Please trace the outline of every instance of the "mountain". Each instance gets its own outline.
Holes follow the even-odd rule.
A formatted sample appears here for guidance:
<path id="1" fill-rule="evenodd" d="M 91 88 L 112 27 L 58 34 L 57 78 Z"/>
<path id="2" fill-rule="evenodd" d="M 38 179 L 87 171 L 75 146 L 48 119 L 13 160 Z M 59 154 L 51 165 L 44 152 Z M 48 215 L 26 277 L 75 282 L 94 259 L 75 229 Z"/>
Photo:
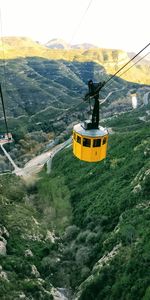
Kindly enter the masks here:
<path id="1" fill-rule="evenodd" d="M 51 49 L 70 49 L 71 47 L 70 45 L 63 40 L 61 39 L 53 39 L 49 41 L 44 45 L 47 47 Z"/>
<path id="2" fill-rule="evenodd" d="M 143 107 L 136 110 L 124 113 L 105 120 L 104 124 L 111 129 L 112 134 L 109 134 L 109 144 L 106 160 L 99 163 L 87 163 L 79 160 L 73 156 L 71 148 L 65 149 L 55 156 L 52 165 L 52 172 L 48 175 L 45 169 L 40 173 L 38 181 L 24 184 L 22 180 L 12 174 L 0 176 L 0 280 L 0 298 L 10 300 L 23 298 L 30 299 L 63 299 L 57 291 L 67 291 L 71 294 L 67 299 L 90 300 L 128 299 L 145 300 L 149 299 L 150 292 L 149 288 L 150 284 L 149 270 L 150 254 L 150 205 L 149 201 L 150 175 L 150 164 L 149 160 L 150 150 L 149 128 L 150 116 L 150 106 Z"/>
<path id="3" fill-rule="evenodd" d="M 60 190 L 64 191 L 63 196 L 69 198 L 72 209 L 72 222 L 66 229 L 61 239 L 62 246 L 60 250 L 60 261 L 55 267 L 55 271 L 53 279 L 58 287 L 60 284 L 70 287 L 75 294 L 73 299 L 85 300 L 114 299 L 149 299 L 149 286 L 150 282 L 149 275 L 149 229 L 150 221 L 149 217 L 150 213 L 149 199 L 150 185 L 150 166 L 149 157 L 150 141 L 148 132 L 150 119 L 149 111 L 150 107 L 146 108 L 141 108 L 135 111 L 114 117 L 110 120 L 105 120 L 105 126 L 110 127 L 113 133 L 109 135 L 109 146 L 106 160 L 100 163 L 87 163 L 79 160 L 73 156 L 72 149 L 67 149 L 57 155 L 54 160 L 52 172 L 50 176 L 43 175 L 41 186 L 45 183 L 57 183 L 58 179 L 62 184 Z M 47 194 L 51 191 L 47 190 Z"/>
<path id="4" fill-rule="evenodd" d="M 95 49 L 99 47 L 89 43 L 81 43 L 83 44 L 79 44 L 71 45 L 71 48 L 76 49 L 84 49 L 86 50 L 91 49 Z"/>
<path id="5" fill-rule="evenodd" d="M 65 124 L 73 121 L 72 114 L 68 114 L 68 109 L 82 102 L 82 98 L 87 89 L 87 81 L 91 78 L 96 81 L 103 80 L 108 77 L 105 68 L 97 62 L 96 57 L 97 51 L 95 54 L 95 60 L 93 60 L 94 53 L 89 50 L 84 51 L 83 55 L 79 55 L 84 50 L 74 50 L 68 51 L 64 50 L 50 50 L 26 38 L 4 38 L 1 50 L 1 59 L 3 56 L 3 48 L 7 57 L 5 61 L 1 60 L 2 67 L 0 71 L 0 78 L 2 85 L 6 108 L 6 113 L 8 118 L 8 122 L 10 130 L 15 131 L 20 130 L 20 123 L 26 131 L 45 130 L 52 130 L 54 122 L 58 122 L 57 118 L 62 118 L 64 124 L 62 130 L 65 128 Z M 105 98 L 112 89 L 112 83 L 115 89 L 120 90 L 117 94 L 112 93 L 110 99 L 115 100 L 123 98 L 127 95 L 129 91 L 135 87 L 140 89 L 140 85 L 129 83 L 115 77 L 111 84 L 102 92 L 102 97 Z M 1 111 L 1 115 L 0 126 L 2 132 L 4 125 Z M 110 64 L 112 60 L 112 50 L 108 52 Z M 102 60 L 104 54 L 101 49 L 101 57 L 99 53 L 99 59 Z M 78 53 L 78 59 L 74 58 L 75 53 Z M 122 56 L 122 60 L 126 61 L 126 56 Z M 78 112 L 80 112 L 80 107 L 77 108 Z M 122 53 L 118 52 L 118 55 L 123 55 Z M 86 109 L 87 104 L 83 104 Z M 74 114 L 74 121 L 76 117 Z"/>
<path id="6" fill-rule="evenodd" d="M 64 49 L 68 50 L 73 49 L 83 49 L 88 50 L 86 49 L 90 49 L 94 48 L 92 49 L 98 48 L 98 47 L 94 45 L 89 43 L 85 43 L 72 45 L 65 42 L 64 40 L 60 39 L 53 39 L 49 41 L 45 44 L 44 45 L 49 48 L 52 49 Z"/>
<path id="7" fill-rule="evenodd" d="M 23 38 L 7 37 L 2 40 L 0 56 L 1 54 L 0 82 L 1 80 L 7 119 L 9 129 L 12 133 L 15 141 L 20 144 L 15 144 L 11 150 L 13 156 L 20 155 L 19 163 L 24 163 L 33 155 L 40 152 L 46 144 L 41 142 L 39 137 L 40 133 L 44 140 L 54 137 L 60 136 L 59 141 L 64 139 L 67 135 L 71 134 L 72 124 L 89 117 L 89 103 L 84 102 L 83 98 L 87 90 L 87 83 L 90 78 L 97 82 L 110 79 L 107 69 L 114 71 L 114 65 L 116 69 L 121 66 L 129 59 L 126 53 L 118 50 L 104 49 L 93 49 L 89 50 L 77 49 L 67 50 L 59 49 L 49 49 L 27 38 Z M 101 108 L 101 118 L 109 117 L 122 111 L 126 111 L 132 108 L 130 92 L 136 91 L 139 105 L 143 104 L 145 95 L 148 100 L 149 86 L 124 80 L 118 77 L 114 77 L 104 89 L 100 92 L 100 99 L 108 98 L 106 105 Z M 135 79 L 144 76 L 147 69 L 142 66 L 134 67 L 132 71 Z M 2 109 L 0 111 L 0 132 L 5 132 L 5 127 Z M 150 78 L 147 75 L 145 82 Z M 3 58 L 5 52 L 5 61 Z M 137 79 L 137 82 L 142 80 Z"/>
<path id="8" fill-rule="evenodd" d="M 77 62 L 87 62 L 91 61 L 96 63 L 104 67 L 107 73 L 113 74 L 126 63 L 129 61 L 129 56 L 125 51 L 113 49 L 101 49 L 103 48 L 87 49 L 87 50 L 82 48 L 78 49 L 68 49 L 70 50 L 62 49 L 50 49 L 44 46 L 43 46 L 36 42 L 31 41 L 30 39 L 18 37 L 4 37 L 1 42 L 0 51 L 0 59 L 15 59 L 19 57 L 40 57 L 48 59 L 57 60 L 64 60 L 70 62 L 76 61 Z M 148 84 L 150 83 L 149 71 L 150 65 L 146 63 L 139 66 L 135 66 L 126 73 L 122 75 L 120 73 L 120 77 L 128 81 L 141 83 Z M 131 66 L 133 65 L 133 61 L 130 65 Z M 5 57 L 3 56 L 5 52 Z"/>
<path id="9" fill-rule="evenodd" d="M 138 61 L 139 59 L 139 62 L 137 62 L 137 65 L 144 65 L 142 64 L 147 65 L 149 65 L 150 63 L 150 52 L 146 53 L 144 56 L 140 55 L 139 57 L 137 57 L 135 61 Z M 136 55 L 136 53 L 132 52 L 128 52 L 128 57 L 129 55 L 130 59 Z"/>
<path id="10" fill-rule="evenodd" d="M 43 57 L 45 54 L 46 56 L 47 48 L 41 45 L 37 42 L 32 41 L 30 38 L 24 37 L 2 37 L 1 41 L 0 42 L 0 59 L 14 59 L 20 57 L 35 56 L 39 57 L 39 56 Z"/>
<path id="11" fill-rule="evenodd" d="M 130 82 L 131 71 L 127 81 L 116 76 L 106 86 L 100 93 L 100 100 L 107 100 L 101 111 L 101 124 L 110 130 L 107 158 L 100 163 L 87 163 L 80 161 L 73 156 L 71 148 L 67 148 L 55 156 L 52 166 L 52 171 L 49 175 L 44 168 L 36 182 L 25 183 L 20 179 L 12 174 L 1 174 L 0 180 L 0 299 L 62 299 L 61 290 L 73 295 L 67 297 L 82 300 L 109 300 L 124 299 L 148 300 L 150 295 L 150 287 L 149 267 L 150 257 L 149 228 L 150 224 L 149 197 L 150 177 L 149 151 L 150 147 L 149 132 L 149 105 L 143 106 L 145 97 L 149 103 L 149 86 L 138 82 L 149 82 L 149 67 L 146 63 L 132 69 L 135 82 Z M 12 38 L 3 38 L 1 46 L 1 65 L 0 74 L 8 124 L 16 141 L 7 148 L 13 158 L 23 164 L 36 154 L 44 151 L 50 139 L 61 137 L 65 139 L 72 134 L 72 124 L 84 119 L 88 115 L 89 105 L 82 100 L 83 96 L 87 91 L 87 81 L 92 78 L 96 82 L 109 79 L 109 73 L 116 71 L 129 59 L 127 53 L 118 50 L 106 49 L 73 49 L 69 50 L 59 49 L 49 49 L 27 38 Z M 132 110 L 130 92 L 137 92 L 138 109 Z M 0 151 L 0 165 L 2 172 L 9 166 Z M 4 119 L 0 109 L 0 130 L 4 132 Z"/>

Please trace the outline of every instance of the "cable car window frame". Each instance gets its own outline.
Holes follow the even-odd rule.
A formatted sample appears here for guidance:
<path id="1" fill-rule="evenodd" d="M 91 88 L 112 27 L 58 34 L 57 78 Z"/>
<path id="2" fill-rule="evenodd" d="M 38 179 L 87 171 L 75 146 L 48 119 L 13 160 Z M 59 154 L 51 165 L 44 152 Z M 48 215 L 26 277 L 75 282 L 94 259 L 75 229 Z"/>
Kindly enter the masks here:
<path id="1" fill-rule="evenodd" d="M 93 139 L 93 145 L 94 149 L 96 147 L 101 147 L 101 139 Z M 100 140 L 100 144 L 99 142 Z M 98 145 L 97 146 L 97 144 L 98 144 Z"/>
<path id="2" fill-rule="evenodd" d="M 107 142 L 107 137 L 104 137 L 102 143 L 102 145 L 105 145 Z"/>
<path id="3" fill-rule="evenodd" d="M 76 141 L 77 143 L 81 144 L 81 137 L 78 135 L 77 134 Z"/>
<path id="4" fill-rule="evenodd" d="M 76 142 L 77 139 L 77 136 L 75 132 L 73 134 L 73 138 Z"/>
<path id="5" fill-rule="evenodd" d="M 83 138 L 83 146 L 86 147 L 90 148 L 91 146 L 91 139 L 89 138 Z"/>

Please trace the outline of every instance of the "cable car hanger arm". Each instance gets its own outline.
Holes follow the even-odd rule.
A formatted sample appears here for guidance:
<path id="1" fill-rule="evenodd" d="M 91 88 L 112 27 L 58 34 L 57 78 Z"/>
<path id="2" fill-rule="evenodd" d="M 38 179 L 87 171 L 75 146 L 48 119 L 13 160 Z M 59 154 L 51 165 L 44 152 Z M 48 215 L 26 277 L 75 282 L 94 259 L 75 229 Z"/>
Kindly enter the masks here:
<path id="1" fill-rule="evenodd" d="M 95 83 L 91 80 L 88 81 L 88 86 L 89 90 L 87 94 L 85 95 L 84 99 L 85 101 L 90 99 L 91 96 L 95 100 L 92 115 L 92 121 L 90 123 L 86 124 L 87 129 L 98 129 L 99 125 L 99 93 L 102 88 L 105 84 L 105 80 L 104 82 Z"/>

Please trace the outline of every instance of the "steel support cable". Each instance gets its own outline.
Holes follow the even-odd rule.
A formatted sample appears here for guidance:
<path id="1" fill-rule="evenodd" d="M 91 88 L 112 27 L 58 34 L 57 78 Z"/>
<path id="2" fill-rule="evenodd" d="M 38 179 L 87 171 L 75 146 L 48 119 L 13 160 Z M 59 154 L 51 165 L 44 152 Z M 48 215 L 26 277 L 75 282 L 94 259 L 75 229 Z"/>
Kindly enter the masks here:
<path id="1" fill-rule="evenodd" d="M 126 72 L 121 73 L 120 76 L 117 77 L 119 77 L 123 74 L 125 73 L 140 61 L 146 57 L 150 52 L 148 52 L 148 53 L 135 62 L 135 63 L 126 70 L 124 71 Z M 81 102 L 74 106 L 67 109 L 66 110 L 67 112 L 71 110 L 73 110 L 80 106 L 82 104 L 86 102 L 81 101 L 83 102 Z M 101 105 L 106 102 L 107 99 L 106 99 L 101 103 L 99 104 Z M 135 57 L 130 60 L 130 61 L 134 59 Z M 143 51 L 145 49 L 144 47 Z M 136 57 L 138 55 L 137 53 Z M 108 79 L 107 83 L 109 81 Z M 115 92 L 117 91 L 112 91 Z M 121 69 L 123 69 L 122 67 Z M 140 52 L 141 54 L 141 51 Z M 90 100 L 90 97 L 89 98 Z"/>
<path id="2" fill-rule="evenodd" d="M 120 76 L 117 77 L 119 77 L 126 73 L 127 72 L 132 68 L 140 61 L 150 54 L 150 52 L 149 52 L 143 56 L 138 60 L 130 67 L 122 73 L 121 72 Z M 67 109 L 66 110 L 68 111 L 72 109 L 74 109 L 81 105 L 82 104 L 86 102 L 81 101 L 83 102 L 81 102 L 74 106 Z M 101 103 L 99 104 L 102 104 L 104 103 L 104 101 Z M 116 90 L 112 91 L 115 92 L 115 91 Z"/>
<path id="3" fill-rule="evenodd" d="M 129 68 L 130 69 L 140 61 L 150 54 L 150 52 L 148 52 L 148 53 L 135 62 L 135 63 L 122 73 L 121 72 L 120 76 L 117 77 L 119 77 L 126 73 L 128 70 L 129 72 Z M 67 110 L 67 111 L 73 109 L 77 108 L 79 106 L 84 103 L 86 102 L 81 101 L 83 102 L 81 102 L 74 106 L 68 109 Z M 100 103 L 100 105 L 104 103 L 106 101 L 102 101 L 104 102 Z M 89 99 L 91 98 L 93 97 L 89 97 Z"/>
<path id="4" fill-rule="evenodd" d="M 149 46 L 150 46 L 150 43 L 148 44 L 133 57 L 122 67 L 114 74 L 106 81 L 103 87 L 112 79 L 117 75 L 115 74 L 117 74 L 125 67 L 134 59 L 141 53 Z M 129 68 L 119 76 L 117 77 L 119 77 L 130 69 L 135 65 L 149 54 L 149 51 L 148 53 L 137 61 Z M 81 102 L 74 106 L 66 110 L 68 111 L 72 109 L 75 109 L 82 104 L 86 102 L 81 101 L 83 102 Z M 94 97 L 95 96 L 90 97 L 89 95 L 89 99 Z"/>
<path id="5" fill-rule="evenodd" d="M 91 5 L 93 0 L 90 0 L 90 1 L 85 11 L 82 16 L 80 21 L 75 30 L 70 41 L 70 45 L 71 44 L 76 34 L 82 23 L 84 19 L 86 14 L 87 14 L 87 12 L 89 9 Z"/>
<path id="6" fill-rule="evenodd" d="M 4 45 L 2 36 L 3 34 L 2 23 L 2 19 L 1 8 L 0 11 L 0 27 L 1 35 L 1 39 L 3 54 L 3 64 L 4 78 L 3 82 L 5 87 L 6 90 L 6 72 L 5 57 Z M 2 90 L 2 86 L 0 82 L 0 94 L 2 105 L 3 112 L 5 124 L 7 136 L 8 138 L 8 133 L 9 133 L 7 121 L 5 108 L 3 95 Z"/>
<path id="7" fill-rule="evenodd" d="M 148 53 L 135 62 L 135 63 L 123 72 L 118 76 L 119 78 L 124 74 L 127 72 L 133 67 L 140 61 L 150 54 L 150 52 L 148 52 Z M 109 82 L 108 86 L 110 84 Z"/>
<path id="8" fill-rule="evenodd" d="M 148 53 L 135 62 L 135 63 L 122 73 L 117 77 L 119 77 L 126 73 L 128 71 L 135 65 L 140 61 L 150 54 L 150 52 L 148 52 Z"/>
<path id="9" fill-rule="evenodd" d="M 148 47 L 150 46 L 150 43 L 149 43 L 143 48 L 134 56 L 124 65 L 117 71 L 107 80 L 105 82 L 102 88 L 101 89 L 106 86 L 107 83 L 111 80 L 122 70 L 133 60 L 141 53 Z M 89 97 L 89 98 L 93 98 L 97 93 L 99 90 L 99 86 L 96 90 L 94 95 L 90 96 Z"/>
<path id="10" fill-rule="evenodd" d="M 124 65 L 110 77 L 105 83 L 105 85 L 111 80 L 123 69 L 133 60 L 141 53 L 148 47 L 150 46 L 150 43 L 149 43 L 142 49 L 134 56 Z"/>
<path id="11" fill-rule="evenodd" d="M 3 32 L 2 19 L 1 8 L 0 10 L 0 33 L 1 37 L 2 51 L 3 55 L 2 62 L 3 67 L 4 79 L 4 84 L 6 90 L 6 64 L 5 55 L 4 44 L 3 39 L 2 35 L 3 37 Z"/>
<path id="12" fill-rule="evenodd" d="M 8 137 L 8 128 L 6 116 L 5 108 L 4 101 L 3 97 L 1 83 L 0 86 L 0 93 L 2 105 L 4 118 L 6 130 L 7 135 Z"/>

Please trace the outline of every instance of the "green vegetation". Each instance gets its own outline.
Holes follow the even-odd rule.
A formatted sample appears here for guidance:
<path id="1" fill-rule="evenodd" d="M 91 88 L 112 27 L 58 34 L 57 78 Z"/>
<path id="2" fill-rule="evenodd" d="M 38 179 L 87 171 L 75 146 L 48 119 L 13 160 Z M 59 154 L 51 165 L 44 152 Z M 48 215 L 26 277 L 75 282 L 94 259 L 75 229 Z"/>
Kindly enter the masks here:
<path id="1" fill-rule="evenodd" d="M 40 175 L 40 180 L 37 182 L 36 187 L 36 192 L 33 188 L 33 192 L 36 196 L 34 199 L 34 205 L 39 213 L 42 217 L 43 223 L 51 229 L 60 234 L 60 233 L 64 232 L 64 229 L 70 224 L 71 220 L 72 213 L 71 212 L 70 197 L 70 193 L 67 186 L 65 184 L 63 176 L 59 176 L 50 180 L 48 176 L 43 171 Z M 31 185 L 31 189 L 32 191 L 32 187 Z M 29 190 L 30 192 L 30 188 L 29 186 Z"/>
<path id="2" fill-rule="evenodd" d="M 40 224 L 39 216 L 38 214 L 32 205 L 31 196 L 27 191 L 26 186 L 17 177 L 10 175 L 5 175 L 0 178 L 0 240 L 6 250 L 6 253 L 0 253 L 0 299 L 7 299 L 9 300 L 20 299 L 21 295 L 28 298 L 39 299 L 53 299 L 51 292 L 52 285 L 50 283 L 46 278 L 42 269 L 42 260 L 45 255 L 53 252 L 54 244 L 48 236 L 48 228 L 41 222 Z M 5 243 L 6 249 L 4 246 Z"/>
<path id="3" fill-rule="evenodd" d="M 70 148 L 64 150 L 53 159 L 52 171 L 49 176 L 44 169 L 40 174 L 39 179 L 36 183 L 26 186 L 22 180 L 12 175 L 4 174 L 0 177 L 0 290 L 0 299 L 14 300 L 25 297 L 29 299 L 53 299 L 52 286 L 71 288 L 78 300 L 119 300 L 148 300 L 150 296 L 150 281 L 149 277 L 150 251 L 149 235 L 150 217 L 149 187 L 150 169 L 149 155 L 150 151 L 149 122 L 149 106 L 134 111 L 110 118 L 104 124 L 112 129 L 109 139 L 108 154 L 107 159 L 100 163 L 86 163 L 78 160 L 73 156 Z M 90 77 L 97 81 L 107 76 L 104 67 L 98 63 L 103 60 L 107 62 L 111 56 L 117 61 L 119 53 L 104 50 L 100 53 L 87 51 L 81 56 L 81 51 L 70 52 L 68 57 L 65 51 L 57 53 L 40 46 L 33 50 L 32 41 L 30 45 L 31 56 L 8 60 L 6 66 L 7 89 L 4 93 L 9 126 L 17 145 L 9 145 L 12 158 L 24 163 L 34 155 L 41 152 L 51 138 L 57 137 L 64 129 L 66 137 L 69 131 L 66 127 L 73 122 L 84 118 L 85 109 L 83 104 L 74 110 L 73 106 L 78 105 L 87 86 L 87 81 Z M 139 99 L 142 104 L 143 95 L 147 91 L 146 87 L 140 90 L 140 85 L 131 83 L 115 77 L 110 86 L 102 91 L 101 98 L 105 98 L 113 88 L 117 88 L 110 96 L 108 102 L 104 108 L 104 117 L 110 116 L 115 112 L 127 111 L 131 106 L 128 96 L 131 89 L 139 89 Z M 7 170 L 7 162 L 0 155 L 0 166 L 3 171 Z M 4 121 L 0 119 L 0 130 L 4 131 Z M 22 52 L 27 56 L 27 48 Z M 13 55 L 18 57 L 19 50 Z M 0 73 L 1 80 L 4 73 Z"/>
<path id="4" fill-rule="evenodd" d="M 90 164 L 80 161 L 73 157 L 70 149 L 64 151 L 56 156 L 53 163 L 53 169 L 50 178 L 50 182 L 62 178 L 70 193 L 70 199 L 72 207 L 72 224 L 66 230 L 62 238 L 61 257 L 60 262 L 55 269 L 55 281 L 59 284 L 63 282 L 64 287 L 66 285 L 78 290 L 77 296 L 79 300 L 120 299 L 148 299 L 150 282 L 149 275 L 149 252 L 150 248 L 149 239 L 150 214 L 149 207 L 149 191 L 150 175 L 149 170 L 150 166 L 149 159 L 150 140 L 149 135 L 149 123 L 138 121 L 139 115 L 144 114 L 144 110 L 125 114 L 112 120 L 113 129 L 117 132 L 109 137 L 109 146 L 107 159 L 99 164 L 95 163 Z M 124 130 L 127 124 L 129 130 Z M 64 274 L 68 274 L 64 278 Z"/>
<path id="5" fill-rule="evenodd" d="M 52 287 L 65 287 L 72 290 L 80 300 L 119 299 L 128 299 L 145 300 L 149 299 L 149 291 L 150 281 L 149 277 L 150 249 L 149 237 L 150 216 L 149 193 L 150 165 L 149 158 L 150 148 L 148 111 L 148 107 L 144 108 L 112 118 L 104 124 L 112 128 L 113 133 L 109 137 L 108 158 L 100 163 L 87 163 L 80 161 L 73 156 L 70 148 L 64 150 L 55 156 L 52 165 L 52 171 L 49 176 L 43 169 L 37 182 L 27 186 L 18 178 L 12 175 L 3 175 L 0 179 L 0 240 L 3 245 L 3 251 L 0 256 L 0 299 L 17 299 L 22 295 L 29 298 L 38 299 L 53 299 Z M 37 140 L 46 138 L 37 134 Z M 140 120 L 141 116 L 146 118 L 144 122 Z M 30 133 L 26 142 L 26 148 L 30 137 Z"/>

